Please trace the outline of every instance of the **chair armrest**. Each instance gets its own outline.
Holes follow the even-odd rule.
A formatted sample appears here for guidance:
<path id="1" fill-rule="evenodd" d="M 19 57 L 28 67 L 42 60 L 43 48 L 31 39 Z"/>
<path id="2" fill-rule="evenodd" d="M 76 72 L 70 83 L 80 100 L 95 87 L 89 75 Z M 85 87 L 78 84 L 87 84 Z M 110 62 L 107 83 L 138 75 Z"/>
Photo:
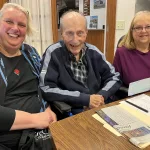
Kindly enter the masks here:
<path id="1" fill-rule="evenodd" d="M 128 95 L 128 88 L 124 86 L 121 86 L 119 90 L 119 91 L 124 93 Z"/>
<path id="2" fill-rule="evenodd" d="M 64 102 L 62 102 L 54 101 L 53 104 L 61 113 L 67 112 L 71 112 L 71 106 L 68 104 Z"/>
<path id="3" fill-rule="evenodd" d="M 123 99 L 128 97 L 128 88 L 124 86 L 121 86 L 119 90 L 117 91 L 115 95 L 117 100 Z"/>

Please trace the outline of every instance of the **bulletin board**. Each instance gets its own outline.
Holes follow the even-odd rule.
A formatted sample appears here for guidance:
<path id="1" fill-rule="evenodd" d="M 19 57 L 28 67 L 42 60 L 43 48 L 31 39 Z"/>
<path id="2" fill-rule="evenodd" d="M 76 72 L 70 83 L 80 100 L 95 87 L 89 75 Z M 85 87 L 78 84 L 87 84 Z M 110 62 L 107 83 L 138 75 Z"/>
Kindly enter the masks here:
<path id="1" fill-rule="evenodd" d="M 98 30 L 103 30 L 105 29 L 106 19 L 106 11 L 107 5 L 106 7 L 107 1 L 108 0 L 57 0 L 57 8 L 58 24 L 58 28 L 59 30 L 60 22 L 60 18 L 62 15 L 64 13 L 69 10 L 73 10 L 82 12 L 85 16 L 87 20 L 87 28 L 93 30 L 91 29 Z"/>
<path id="2" fill-rule="evenodd" d="M 79 11 L 84 13 L 85 16 L 87 20 L 87 28 L 90 29 L 95 29 L 93 30 L 97 29 L 97 30 L 101 29 L 105 29 L 106 19 L 106 6 L 107 2 L 106 1 L 108 0 L 79 0 Z"/>

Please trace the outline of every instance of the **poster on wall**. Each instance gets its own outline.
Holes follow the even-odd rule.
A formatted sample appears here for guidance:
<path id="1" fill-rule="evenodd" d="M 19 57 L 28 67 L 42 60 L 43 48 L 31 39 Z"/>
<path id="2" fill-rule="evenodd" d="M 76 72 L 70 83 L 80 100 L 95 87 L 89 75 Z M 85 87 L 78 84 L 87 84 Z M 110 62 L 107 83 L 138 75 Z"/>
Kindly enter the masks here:
<path id="1" fill-rule="evenodd" d="M 87 25 L 88 29 L 101 30 L 105 29 L 106 19 L 106 6 L 107 0 L 89 0 L 87 1 L 85 0 L 80 0 L 79 3 L 79 11 L 84 13 L 85 16 L 87 20 Z M 88 15 L 85 15 L 85 8 L 87 11 L 87 6 L 89 6 L 88 11 L 89 9 L 89 11 Z M 86 3 L 85 5 L 85 1 L 87 2 Z"/>
<path id="2" fill-rule="evenodd" d="M 86 16 L 87 22 L 87 28 L 90 29 L 98 29 L 98 16 Z"/>
<path id="3" fill-rule="evenodd" d="M 96 9 L 105 8 L 105 5 L 106 1 L 104 0 L 92 0 L 94 1 L 93 5 L 94 3 L 93 8 Z"/>

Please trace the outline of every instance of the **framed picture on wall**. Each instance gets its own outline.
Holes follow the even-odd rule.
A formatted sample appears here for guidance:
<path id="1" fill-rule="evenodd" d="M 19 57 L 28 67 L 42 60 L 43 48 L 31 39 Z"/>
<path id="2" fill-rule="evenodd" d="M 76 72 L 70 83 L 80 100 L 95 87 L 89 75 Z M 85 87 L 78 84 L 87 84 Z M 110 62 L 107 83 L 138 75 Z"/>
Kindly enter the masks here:
<path id="1" fill-rule="evenodd" d="M 94 7 L 92 8 L 96 9 L 105 8 L 105 5 L 106 1 L 104 0 L 93 0 Z"/>

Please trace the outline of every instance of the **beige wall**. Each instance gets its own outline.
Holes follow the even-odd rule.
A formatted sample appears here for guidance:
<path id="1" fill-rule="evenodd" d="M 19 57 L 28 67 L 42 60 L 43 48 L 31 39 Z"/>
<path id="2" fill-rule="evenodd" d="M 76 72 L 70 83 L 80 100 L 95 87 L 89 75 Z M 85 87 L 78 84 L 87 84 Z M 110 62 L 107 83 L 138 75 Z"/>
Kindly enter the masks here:
<path id="1" fill-rule="evenodd" d="M 135 11 L 135 6 L 136 0 L 117 0 L 117 8 L 116 17 L 116 21 L 119 20 L 124 20 L 125 22 L 125 29 L 123 30 L 116 30 L 115 39 L 115 49 L 116 51 L 116 46 L 118 41 L 121 36 L 127 33 L 132 19 L 134 17 Z"/>

